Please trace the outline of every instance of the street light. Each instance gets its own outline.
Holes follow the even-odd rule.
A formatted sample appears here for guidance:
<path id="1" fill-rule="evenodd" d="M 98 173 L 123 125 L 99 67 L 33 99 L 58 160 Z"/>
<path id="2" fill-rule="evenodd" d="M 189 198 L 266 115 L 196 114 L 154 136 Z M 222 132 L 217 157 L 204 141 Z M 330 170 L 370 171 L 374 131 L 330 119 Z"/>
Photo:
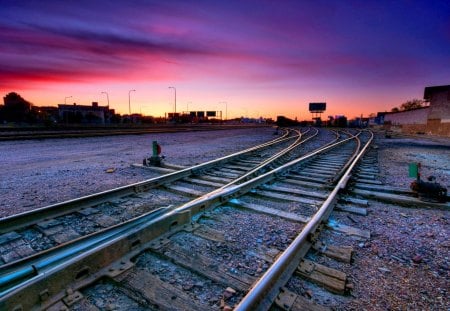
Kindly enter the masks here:
<path id="1" fill-rule="evenodd" d="M 69 97 L 65 97 L 64 101 L 65 105 L 67 104 L 66 101 L 68 98 L 72 98 L 72 96 L 67 96 Z"/>
<path id="2" fill-rule="evenodd" d="M 174 96 L 175 100 L 174 113 L 175 115 L 176 113 L 176 88 L 171 86 L 171 87 L 168 88 L 170 89 L 171 88 L 174 89 L 174 94 L 175 98 Z"/>
<path id="3" fill-rule="evenodd" d="M 129 114 L 131 117 L 131 109 L 130 96 L 131 92 L 135 92 L 137 90 L 132 89 L 134 90 L 129 90 Z"/>
<path id="4" fill-rule="evenodd" d="M 225 120 L 227 120 L 227 102 L 225 101 L 221 102 L 218 103 L 220 104 L 224 103 L 226 107 L 226 113 Z"/>
<path id="5" fill-rule="evenodd" d="M 106 94 L 107 98 L 108 108 L 109 111 L 109 105 L 110 107 L 109 102 L 109 96 L 107 92 L 101 92 L 102 94 Z"/>

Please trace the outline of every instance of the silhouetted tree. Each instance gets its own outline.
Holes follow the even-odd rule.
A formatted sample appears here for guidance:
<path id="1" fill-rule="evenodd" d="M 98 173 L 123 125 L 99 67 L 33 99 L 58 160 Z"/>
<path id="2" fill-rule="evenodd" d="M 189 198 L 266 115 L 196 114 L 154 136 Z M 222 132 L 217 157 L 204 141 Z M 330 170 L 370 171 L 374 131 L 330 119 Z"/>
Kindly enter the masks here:
<path id="1" fill-rule="evenodd" d="M 413 100 L 409 100 L 401 104 L 400 107 L 395 107 L 391 109 L 391 112 L 395 112 L 406 111 L 412 110 L 420 108 L 425 107 L 425 103 L 423 100 L 417 99 L 411 99 Z"/>
<path id="2" fill-rule="evenodd" d="M 9 122 L 25 122 L 30 120 L 31 116 L 31 103 L 30 103 L 24 99 L 18 94 L 14 92 L 11 92 L 4 97 L 4 105 L 0 111 L 0 118 Z"/>
<path id="3" fill-rule="evenodd" d="M 419 99 L 412 99 L 401 104 L 400 109 L 400 110 L 405 111 L 411 110 L 419 108 L 424 107 L 424 101 Z"/>

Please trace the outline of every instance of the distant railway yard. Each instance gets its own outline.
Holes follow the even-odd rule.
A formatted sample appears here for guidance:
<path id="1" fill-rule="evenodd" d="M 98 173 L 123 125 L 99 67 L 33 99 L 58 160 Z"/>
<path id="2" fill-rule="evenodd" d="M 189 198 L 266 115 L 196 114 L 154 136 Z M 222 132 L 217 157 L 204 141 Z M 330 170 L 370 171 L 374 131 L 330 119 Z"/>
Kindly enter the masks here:
<path id="1" fill-rule="evenodd" d="M 424 136 L 386 138 L 384 133 L 367 130 L 320 128 L 279 128 L 260 126 L 256 128 L 223 128 L 215 130 L 140 133 L 130 132 L 114 136 L 79 137 L 75 138 L 43 136 L 36 140 L 0 140 L 0 155 L 3 164 L 0 168 L 0 310 L 375 310 L 449 310 L 450 275 L 449 206 L 447 191 L 450 184 L 450 139 Z M 421 188 L 413 192 L 409 185 L 416 180 L 414 168 L 421 173 Z M 163 162 L 160 167 L 145 165 L 152 156 Z M 163 150 L 159 156 L 151 149 L 154 141 Z"/>

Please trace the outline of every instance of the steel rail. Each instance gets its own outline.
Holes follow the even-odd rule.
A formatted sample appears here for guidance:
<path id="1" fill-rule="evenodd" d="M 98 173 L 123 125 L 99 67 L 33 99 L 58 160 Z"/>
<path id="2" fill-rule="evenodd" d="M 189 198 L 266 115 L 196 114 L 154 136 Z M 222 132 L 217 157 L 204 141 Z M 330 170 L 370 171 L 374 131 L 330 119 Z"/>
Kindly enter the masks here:
<path id="1" fill-rule="evenodd" d="M 361 145 L 361 142 L 358 138 L 357 141 L 357 149 L 356 147 L 352 155 L 346 163 L 336 174 L 332 180 L 331 179 L 332 184 L 335 184 L 341 177 L 346 171 L 346 170 L 351 164 L 354 158 L 356 158 L 360 149 Z M 350 132 L 347 132 L 347 134 L 352 135 Z"/>
<path id="2" fill-rule="evenodd" d="M 37 275 L 37 271 L 41 271 L 48 266 L 53 265 L 75 255 L 81 250 L 85 250 L 93 247 L 101 241 L 109 239 L 125 231 L 130 229 L 130 225 L 135 226 L 142 223 L 142 219 L 149 220 L 160 214 L 160 209 L 149 212 L 130 220 L 79 238 L 72 241 L 55 247 L 19 260 L 8 264 L 3 265 L 0 269 L 0 291 L 8 285 L 19 282 L 20 280 Z M 314 137 L 319 133 L 316 128 L 316 133 L 307 139 L 302 141 L 302 134 L 299 130 L 295 130 L 297 139 L 291 145 L 262 162 L 257 168 L 251 170 L 252 175 L 280 157 L 291 151 L 302 143 Z M 16 271 L 18 265 L 22 265 L 25 260 L 26 264 L 25 269 L 20 269 Z M 46 258 L 48 254 L 52 254 L 56 252 L 60 254 L 56 255 L 50 255 L 50 258 Z M 309 128 L 304 134 L 308 133 L 310 130 Z M 226 187 L 222 186 L 219 190 Z M 231 183 L 225 186 L 233 184 Z"/>
<path id="3" fill-rule="evenodd" d="M 200 211 L 212 206 L 211 202 L 216 202 L 223 203 L 230 199 L 243 194 L 260 185 L 269 181 L 278 176 L 281 176 L 294 166 L 304 161 L 309 159 L 318 154 L 322 153 L 354 139 L 357 136 L 353 136 L 340 141 L 320 148 L 301 157 L 291 161 L 272 170 L 243 183 L 238 185 L 232 185 L 228 187 L 217 190 L 190 201 L 173 210 L 173 212 L 183 212 L 189 210 L 195 214 Z"/>
<path id="4" fill-rule="evenodd" d="M 295 148 L 318 135 L 318 131 L 316 128 L 316 133 L 315 133 L 311 136 L 303 140 L 300 139 L 295 142 L 290 146 L 284 150 L 281 151 L 275 155 L 268 159 L 264 161 L 259 165 L 248 172 L 247 172 L 242 176 L 221 187 L 214 191 L 220 191 L 220 190 L 237 184 L 242 181 L 248 180 L 251 177 L 255 177 L 255 173 L 260 170 L 267 166 L 273 162 L 280 157 L 286 154 L 291 151 Z M 337 137 L 336 140 L 338 139 Z"/>
<path id="5" fill-rule="evenodd" d="M 181 214 L 188 215 L 188 219 L 192 219 L 193 215 L 222 204 L 230 199 L 248 192 L 253 188 L 276 177 L 297 164 L 310 158 L 354 139 L 354 136 L 333 144 L 320 148 L 315 151 L 283 165 L 278 168 L 263 174 L 251 180 L 237 186 L 231 186 L 214 193 L 208 194 L 185 204 L 177 208 L 169 209 L 165 209 L 162 214 L 151 212 L 143 222 L 144 217 L 138 219 L 134 219 L 125 224 L 120 224 L 113 228 L 106 229 L 100 233 L 96 233 L 91 236 L 81 238 L 74 243 L 69 243 L 65 249 L 53 249 L 37 260 L 32 261 L 28 259 L 14 263 L 3 270 L 0 277 L 3 287 L 0 296 L 0 303 L 5 299 L 15 295 L 23 288 L 30 285 L 35 284 L 51 273 L 62 270 L 72 264 L 77 264 L 77 260 L 87 256 L 93 252 L 92 248 L 95 247 L 96 250 L 105 249 L 116 241 L 122 239 L 129 239 L 141 231 L 166 222 Z M 144 240 L 139 242 L 143 244 L 149 241 L 155 237 L 145 237 L 148 241 Z M 119 258 L 109 258 L 110 262 Z"/>
<path id="6" fill-rule="evenodd" d="M 64 257 L 66 257 L 74 254 L 80 247 L 78 242 L 84 243 L 84 248 L 92 247 L 92 244 L 89 240 L 90 237 L 104 233 L 110 238 L 111 234 L 106 232 L 115 232 L 117 228 L 125 228 L 126 231 L 130 223 L 140 223 L 140 220 L 154 214 L 154 212 L 159 212 L 159 210 L 155 210 L 126 221 L 84 236 L 71 241 L 32 255 L 4 265 L 0 267 L 0 273 L 7 276 L 0 277 L 0 289 L 12 281 L 20 279 L 26 275 L 29 276 L 35 273 L 37 269 L 25 269 L 26 272 L 14 273 L 8 274 L 7 270 L 13 270 L 13 267 L 20 265 L 26 260 L 28 266 L 39 267 L 43 266 L 35 263 L 40 259 L 44 257 L 51 252 L 60 251 L 67 252 L 70 255 L 56 256 L 57 260 L 51 261 L 54 263 Z M 302 133 L 298 130 L 294 130 L 298 134 L 293 137 L 298 137 L 295 142 L 274 156 L 263 162 L 264 164 L 257 167 L 260 169 L 269 164 L 273 161 L 280 157 L 307 140 L 302 141 Z M 314 137 L 319 132 L 317 131 L 315 135 L 309 138 Z M 308 133 L 310 129 L 309 129 L 304 133 Z M 258 170 L 251 170 L 254 172 Z"/>
<path id="7" fill-rule="evenodd" d="M 373 132 L 371 136 L 363 148 L 354 159 L 329 196 L 316 213 L 306 225 L 300 233 L 290 245 L 277 259 L 258 281 L 254 285 L 252 288 L 234 309 L 236 311 L 259 310 L 268 310 L 277 296 L 279 289 L 282 285 L 280 283 L 284 284 L 297 267 L 302 257 L 306 254 L 305 245 L 310 244 L 311 233 L 312 235 L 319 226 L 329 215 L 334 207 L 335 202 L 339 191 L 345 188 L 351 173 L 355 165 L 365 152 L 373 139 Z"/>
<path id="8" fill-rule="evenodd" d="M 313 135 L 303 140 L 302 141 L 303 136 L 300 132 L 299 137 L 295 142 L 285 149 L 277 153 L 264 161 L 243 175 L 235 179 L 229 183 L 217 189 L 222 189 L 232 185 L 236 184 L 241 181 L 246 180 L 251 176 L 255 176 L 253 175 L 265 167 L 272 163 L 276 160 L 290 152 L 294 149 L 298 147 L 302 144 L 318 135 L 319 130 L 315 129 L 317 131 Z M 303 133 L 304 134 L 308 133 L 311 129 L 307 129 L 309 130 Z"/>
<path id="9" fill-rule="evenodd" d="M 152 211 L 130 220 L 105 229 L 100 232 L 93 233 L 70 242 L 42 252 L 15 262 L 5 265 L 0 268 L 0 299 L 18 287 L 22 287 L 26 285 L 29 280 L 44 273 L 50 268 L 56 265 L 61 264 L 84 252 L 95 247 L 103 244 L 143 224 L 145 224 L 165 214 L 171 207 L 166 207 Z M 22 281 L 25 281 L 20 286 L 16 286 Z"/>
<path id="10" fill-rule="evenodd" d="M 29 211 L 13 215 L 0 219 L 0 234 L 12 231 L 18 228 L 35 224 L 47 218 L 62 216 L 71 212 L 93 204 L 99 204 L 104 202 L 109 199 L 120 196 L 124 196 L 144 191 L 161 185 L 170 182 L 192 175 L 202 170 L 208 169 L 214 166 L 228 162 L 247 154 L 296 138 L 296 136 L 289 137 L 290 129 L 284 129 L 285 133 L 280 137 L 265 143 L 216 159 L 171 173 L 128 185 L 69 200 Z"/>
<path id="11" fill-rule="evenodd" d="M 27 140 L 41 139 L 76 138 L 106 136 L 135 135 L 161 133 L 192 132 L 218 130 L 243 129 L 267 127 L 268 126 L 256 126 L 248 125 L 244 126 L 240 125 L 200 125 L 198 124 L 193 126 L 177 126 L 177 125 L 150 127 L 122 128 L 116 128 L 112 127 L 108 128 L 101 127 L 97 128 L 93 127 L 87 128 L 59 129 L 55 130 L 41 129 L 26 129 L 0 128 L 0 141 Z"/>
<path id="12" fill-rule="evenodd" d="M 28 277 L 33 277 L 48 266 L 57 264 L 63 260 L 73 256 L 82 250 L 90 249 L 100 241 L 104 241 L 128 230 L 137 225 L 141 224 L 143 220 L 148 221 L 161 214 L 159 209 L 158 209 L 110 227 L 87 235 L 35 254 L 4 265 L 0 267 L 0 290 L 6 287 L 16 283 Z M 292 137 L 297 138 L 296 141 L 284 150 L 291 151 L 294 147 L 298 145 L 302 138 L 301 132 L 296 129 L 297 134 Z M 266 165 L 277 158 L 287 153 L 282 151 L 271 157 L 269 162 L 264 161 Z M 277 140 L 286 140 L 286 138 L 280 138 Z M 2 293 L 6 294 L 9 290 Z M 166 207 L 165 211 L 169 210 Z"/>

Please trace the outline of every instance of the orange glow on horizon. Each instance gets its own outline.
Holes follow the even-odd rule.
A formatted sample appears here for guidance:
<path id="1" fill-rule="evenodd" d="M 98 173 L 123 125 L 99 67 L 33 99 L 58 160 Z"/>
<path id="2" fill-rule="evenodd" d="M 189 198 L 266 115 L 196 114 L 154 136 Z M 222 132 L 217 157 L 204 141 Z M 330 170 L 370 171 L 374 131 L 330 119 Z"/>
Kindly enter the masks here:
<path id="1" fill-rule="evenodd" d="M 346 115 L 349 119 L 389 110 L 408 100 L 422 97 L 425 86 L 449 84 L 450 70 L 442 64 L 448 63 L 448 20 L 450 6 L 442 2 L 420 2 L 413 5 L 397 2 L 361 4 L 345 2 L 328 5 L 312 2 L 305 3 L 296 1 L 258 3 L 257 11 L 252 3 L 214 1 L 200 4 L 174 0 L 167 2 L 138 2 L 131 4 L 116 2 L 62 3 L 57 1 L 5 3 L 0 12 L 0 40 L 3 44 L 0 53 L 0 94 L 16 92 L 36 106 L 56 106 L 64 103 L 66 97 L 72 96 L 68 102 L 86 106 L 94 102 L 107 106 L 106 96 L 101 92 L 108 92 L 111 107 L 121 114 L 127 114 L 130 104 L 132 112 L 161 116 L 175 110 L 174 95 L 169 86 L 177 87 L 177 112 L 189 110 L 204 111 L 227 111 L 228 118 L 260 116 L 275 119 L 278 115 L 310 121 L 309 102 L 327 102 L 327 110 L 322 116 Z M 137 90 L 129 96 L 129 90 Z"/>
<path id="2" fill-rule="evenodd" d="M 182 85 L 177 87 L 177 112 L 190 111 L 222 111 L 223 119 L 227 113 L 228 119 L 243 117 L 257 118 L 261 117 L 275 119 L 280 115 L 299 120 L 310 120 L 311 118 L 308 108 L 310 102 L 327 102 L 327 109 L 322 115 L 322 119 L 326 119 L 330 116 L 345 115 L 349 118 L 367 116 L 372 113 L 387 111 L 412 97 L 406 94 L 400 94 L 393 101 L 392 96 L 385 95 L 375 99 L 368 99 L 362 94 L 352 94 L 351 98 L 337 94 L 331 93 L 326 97 L 304 95 L 295 90 L 285 90 L 279 94 L 262 91 L 259 95 L 258 91 L 234 90 L 230 92 L 234 96 L 229 96 L 217 86 L 213 89 L 206 89 L 202 92 L 198 90 L 191 90 Z M 175 83 L 141 83 L 134 85 L 111 84 L 103 83 L 96 85 L 84 85 L 71 84 L 58 87 L 52 86 L 42 90 L 37 88 L 20 90 L 18 89 L 3 91 L 3 96 L 12 91 L 16 92 L 36 106 L 56 106 L 64 103 L 66 97 L 72 96 L 66 99 L 67 104 L 90 105 L 94 102 L 98 102 L 102 107 L 108 104 L 106 95 L 101 92 L 108 92 L 110 108 L 123 115 L 128 113 L 129 100 L 132 113 L 140 113 L 157 117 L 164 117 L 166 113 L 175 111 L 174 92 L 167 87 Z M 419 88 L 415 98 L 420 98 L 421 90 Z M 130 92 L 130 99 L 127 92 L 133 88 L 137 92 Z M 315 94 L 320 94 L 322 90 L 317 90 Z M 382 97 L 389 98 L 385 102 Z"/>

